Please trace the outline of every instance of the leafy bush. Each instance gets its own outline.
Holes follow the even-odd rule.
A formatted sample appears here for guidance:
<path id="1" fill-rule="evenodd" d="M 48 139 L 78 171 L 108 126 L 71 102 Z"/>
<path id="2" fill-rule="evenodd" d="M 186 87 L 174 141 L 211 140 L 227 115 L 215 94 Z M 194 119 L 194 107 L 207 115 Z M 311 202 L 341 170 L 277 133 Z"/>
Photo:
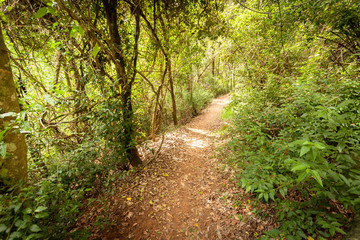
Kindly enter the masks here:
<path id="1" fill-rule="evenodd" d="M 0 237 L 3 239 L 36 239 L 55 238 L 60 239 L 67 236 L 67 229 L 74 221 L 81 205 L 80 200 L 84 193 L 84 189 L 76 190 L 65 190 L 63 184 L 57 183 L 55 181 L 44 181 L 40 184 L 32 186 L 24 187 L 15 194 L 12 188 L 0 196 L 1 207 L 0 216 Z"/>
<path id="2" fill-rule="evenodd" d="M 196 112 L 200 111 L 200 110 L 205 108 L 208 103 L 214 98 L 214 94 L 211 92 L 205 89 L 199 88 L 194 88 L 193 93 L 193 107 L 194 107 Z"/>
<path id="3" fill-rule="evenodd" d="M 360 199 L 360 170 L 359 166 L 360 158 L 360 124 L 358 116 L 360 112 L 359 83 L 350 79 L 328 84 L 329 79 L 322 81 L 316 77 L 316 81 L 297 81 L 291 86 L 287 86 L 288 92 L 284 93 L 283 89 L 274 83 L 260 91 L 248 88 L 242 94 L 235 97 L 233 101 L 235 116 L 234 125 L 237 135 L 230 143 L 235 153 L 235 161 L 242 169 L 238 176 L 241 187 L 256 194 L 258 198 L 267 202 L 271 200 L 276 202 L 279 207 L 279 219 L 282 223 L 281 227 L 268 233 L 268 237 L 285 236 L 289 239 L 301 239 L 308 236 L 318 236 L 325 237 L 334 236 L 335 232 L 344 233 L 340 227 L 346 221 L 343 217 L 328 212 L 333 203 L 340 204 L 353 210 L 359 207 Z M 291 206 L 284 209 L 284 204 Z"/>

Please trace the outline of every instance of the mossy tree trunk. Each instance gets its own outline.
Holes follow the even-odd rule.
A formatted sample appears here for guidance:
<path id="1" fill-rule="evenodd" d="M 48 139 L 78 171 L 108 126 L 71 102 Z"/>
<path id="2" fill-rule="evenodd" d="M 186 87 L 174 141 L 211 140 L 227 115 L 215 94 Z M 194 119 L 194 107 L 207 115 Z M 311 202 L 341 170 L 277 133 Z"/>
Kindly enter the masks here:
<path id="1" fill-rule="evenodd" d="M 0 142 L 2 142 L 2 146 L 6 146 L 6 154 L 3 158 L 0 154 L 0 180 L 2 183 L 5 179 L 13 181 L 26 180 L 27 176 L 27 149 L 24 135 L 17 130 L 11 129 L 11 122 L 17 118 L 13 116 L 7 116 L 9 117 L 0 118 Z M 9 61 L 8 50 L 6 47 L 2 33 L 1 23 L 0 25 L 0 114 L 9 113 L 9 112 L 20 113 L 20 108 L 18 98 Z"/>

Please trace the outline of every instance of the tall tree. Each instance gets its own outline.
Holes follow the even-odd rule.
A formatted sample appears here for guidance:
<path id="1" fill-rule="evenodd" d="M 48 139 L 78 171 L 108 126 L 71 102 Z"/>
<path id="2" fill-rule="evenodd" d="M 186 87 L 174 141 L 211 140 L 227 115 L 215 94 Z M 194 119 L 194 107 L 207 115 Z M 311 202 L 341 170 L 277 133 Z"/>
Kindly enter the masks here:
<path id="1" fill-rule="evenodd" d="M 120 93 L 122 97 L 122 106 L 124 126 L 124 137 L 127 156 L 130 162 L 134 166 L 139 166 L 142 162 L 138 154 L 135 142 L 135 135 L 133 121 L 133 109 L 131 95 L 132 97 L 132 87 L 134 83 L 136 75 L 136 69 L 138 54 L 138 42 L 140 34 L 140 17 L 137 8 L 133 8 L 131 9 L 135 16 L 135 24 L 134 49 L 133 66 L 130 67 L 134 68 L 130 77 L 131 70 L 126 72 L 126 62 L 124 58 L 120 53 L 123 52 L 121 38 L 119 32 L 119 28 L 117 14 L 117 1 L 107 0 L 103 0 L 104 8 L 111 41 L 112 41 L 115 53 L 115 59 L 119 64 L 114 63 L 116 72 L 116 75 L 118 83 L 121 87 Z"/>
<path id="2" fill-rule="evenodd" d="M 20 113 L 20 107 L 11 69 L 10 64 L 7 47 L 6 47 L 2 33 L 2 28 L 0 23 L 0 114 L 0 141 L 1 145 L 0 166 L 0 177 L 2 182 L 5 179 L 9 179 L 13 181 L 17 181 L 21 179 L 26 180 L 27 176 L 27 149 L 24 135 L 20 133 L 17 129 L 13 127 L 13 124 L 16 119 L 16 113 Z"/>

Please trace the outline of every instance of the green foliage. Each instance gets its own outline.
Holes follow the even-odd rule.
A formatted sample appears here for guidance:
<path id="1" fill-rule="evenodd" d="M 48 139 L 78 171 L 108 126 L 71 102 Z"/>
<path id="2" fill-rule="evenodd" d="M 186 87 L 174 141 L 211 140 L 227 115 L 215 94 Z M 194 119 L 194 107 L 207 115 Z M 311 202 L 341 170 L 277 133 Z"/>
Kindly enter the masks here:
<path id="1" fill-rule="evenodd" d="M 55 181 L 45 181 L 38 185 L 25 187 L 23 186 L 16 186 L 0 196 L 1 209 L 0 213 L 1 217 L 0 224 L 0 235 L 2 239 L 42 239 L 46 238 L 59 239 L 69 236 L 67 229 L 76 219 L 77 214 L 81 205 L 80 200 L 84 193 L 83 189 L 77 191 L 68 189 L 66 191 L 63 184 L 57 183 Z M 23 187 L 15 193 L 11 192 L 18 187 Z"/>
<path id="2" fill-rule="evenodd" d="M 235 115 L 234 120 L 234 127 L 239 137 L 234 137 L 230 143 L 235 153 L 234 161 L 243 169 L 238 176 L 242 187 L 248 191 L 256 193 L 257 197 L 267 202 L 271 200 L 278 203 L 281 225 L 279 229 L 282 236 L 293 236 L 293 239 L 300 239 L 308 234 L 325 237 L 332 236 L 337 232 L 343 233 L 340 227 L 345 222 L 341 216 L 334 216 L 326 211 L 326 207 L 331 207 L 330 201 L 338 201 L 348 208 L 358 208 L 360 200 L 360 171 L 359 167 L 360 145 L 360 132 L 358 118 L 360 110 L 359 87 L 358 82 L 344 76 L 342 81 L 329 83 L 332 76 L 327 78 L 304 81 L 300 78 L 291 85 L 288 85 L 286 95 L 279 85 L 270 85 L 259 91 L 248 88 L 243 91 L 242 95 L 235 96 L 233 102 Z M 298 195 L 290 204 L 298 207 L 287 207 L 287 213 L 282 210 L 284 202 L 280 199 L 289 198 L 289 193 Z M 278 230 L 267 233 L 272 237 Z M 325 218 L 314 217 L 321 213 Z M 307 219 L 312 219 L 310 227 Z"/>
<path id="3" fill-rule="evenodd" d="M 222 80 L 217 77 L 209 76 L 207 76 L 204 80 L 205 83 L 204 83 L 211 92 L 214 93 L 215 96 L 219 96 L 224 94 L 228 92 L 229 91 L 225 86 L 225 84 L 220 81 Z"/>
<path id="4" fill-rule="evenodd" d="M 192 103 L 194 108 L 196 112 L 198 112 L 206 107 L 206 106 L 214 97 L 214 93 L 208 90 L 200 88 L 194 88 L 193 93 L 193 101 Z"/>

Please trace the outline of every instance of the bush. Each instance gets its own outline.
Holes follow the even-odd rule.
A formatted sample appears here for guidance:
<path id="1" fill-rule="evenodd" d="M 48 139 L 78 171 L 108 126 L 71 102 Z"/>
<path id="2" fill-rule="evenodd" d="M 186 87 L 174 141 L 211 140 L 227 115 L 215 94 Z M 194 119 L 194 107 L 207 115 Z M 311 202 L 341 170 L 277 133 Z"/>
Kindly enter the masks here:
<path id="1" fill-rule="evenodd" d="M 248 88 L 242 94 L 235 97 L 233 101 L 235 115 L 234 126 L 237 134 L 230 143 L 235 155 L 235 161 L 242 169 L 238 176 L 241 187 L 256 194 L 258 198 L 267 202 L 271 200 L 277 202 L 279 220 L 282 224 L 280 228 L 269 232 L 268 236 L 285 236 L 289 239 L 301 239 L 307 236 L 317 236 L 326 237 L 333 236 L 336 232 L 345 234 L 340 227 L 346 222 L 343 216 L 327 211 L 333 208 L 333 204 L 339 204 L 353 210 L 360 206 L 360 158 L 360 123 L 358 117 L 360 112 L 359 83 L 349 79 L 331 85 L 317 79 L 313 81 L 306 81 L 298 81 L 287 87 L 289 93 L 284 93 L 280 86 L 272 84 L 259 91 Z M 284 204 L 290 206 L 284 209 Z M 274 97 L 275 92 L 280 93 Z"/>

